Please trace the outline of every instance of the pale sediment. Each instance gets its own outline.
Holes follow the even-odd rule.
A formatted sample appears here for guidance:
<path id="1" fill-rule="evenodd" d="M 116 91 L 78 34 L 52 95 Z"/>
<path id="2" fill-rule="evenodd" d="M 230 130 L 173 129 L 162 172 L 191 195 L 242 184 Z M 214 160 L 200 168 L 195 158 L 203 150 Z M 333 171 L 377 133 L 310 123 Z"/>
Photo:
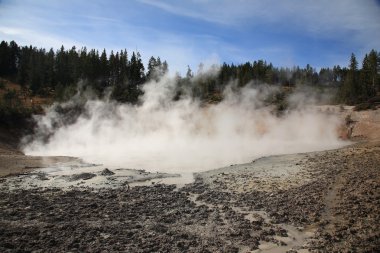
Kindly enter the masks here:
<path id="1" fill-rule="evenodd" d="M 380 249 L 380 167 L 380 142 L 357 144 L 337 150 L 262 158 L 247 164 L 237 165 L 197 174 L 193 183 L 177 189 L 174 185 L 157 184 L 145 186 L 90 189 L 86 187 L 62 190 L 56 187 L 8 190 L 8 178 L 1 181 L 0 206 L 0 252 L 33 251 L 49 252 L 69 251 L 74 252 L 95 251 L 158 252 L 307 252 L 370 252 Z M 102 175 L 102 170 L 94 177 L 78 178 L 79 182 L 114 176 L 109 173 Z"/>

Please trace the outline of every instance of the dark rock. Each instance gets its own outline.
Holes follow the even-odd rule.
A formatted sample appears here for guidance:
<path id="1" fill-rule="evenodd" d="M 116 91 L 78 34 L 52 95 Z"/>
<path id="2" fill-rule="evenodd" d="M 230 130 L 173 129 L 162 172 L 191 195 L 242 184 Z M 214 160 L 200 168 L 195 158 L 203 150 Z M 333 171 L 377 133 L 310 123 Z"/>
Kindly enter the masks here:
<path id="1" fill-rule="evenodd" d="M 70 177 L 70 181 L 86 180 L 88 180 L 94 177 L 96 177 L 96 174 L 92 173 L 83 173 L 79 174 L 75 174 Z"/>
<path id="2" fill-rule="evenodd" d="M 103 171 L 102 169 L 101 175 L 104 176 L 110 176 L 116 174 L 107 168 L 106 167 Z"/>

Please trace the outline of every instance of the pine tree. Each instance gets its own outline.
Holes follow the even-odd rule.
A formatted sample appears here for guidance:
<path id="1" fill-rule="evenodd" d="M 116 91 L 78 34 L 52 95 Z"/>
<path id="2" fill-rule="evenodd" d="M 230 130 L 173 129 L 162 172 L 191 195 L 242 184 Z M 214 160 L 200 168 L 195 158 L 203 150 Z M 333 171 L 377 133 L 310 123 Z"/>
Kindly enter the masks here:
<path id="1" fill-rule="evenodd" d="M 164 60 L 164 62 L 162 64 L 162 71 L 163 75 L 166 75 L 168 73 L 169 69 L 168 64 L 166 60 Z"/>
<path id="2" fill-rule="evenodd" d="M 17 82 L 21 84 L 22 86 L 26 86 L 27 85 L 28 77 L 28 71 L 30 59 L 29 60 L 32 51 L 33 51 L 32 47 L 25 47 L 27 46 L 23 47 L 22 48 L 20 52 L 20 56 L 18 70 L 17 78 Z"/>
<path id="3" fill-rule="evenodd" d="M 17 74 L 17 67 L 19 59 L 19 48 L 15 41 L 11 41 L 9 44 L 9 74 L 12 78 L 13 77 Z"/>
<path id="4" fill-rule="evenodd" d="M 117 82 L 116 83 L 117 75 L 117 67 L 116 58 L 112 49 L 109 59 L 109 69 L 110 75 L 109 73 L 110 79 L 110 85 L 114 86 Z"/>
<path id="5" fill-rule="evenodd" d="M 107 56 L 106 50 L 104 49 L 100 57 L 100 77 L 102 84 L 102 86 L 106 86 L 108 82 L 109 72 L 109 68 Z"/>
<path id="6" fill-rule="evenodd" d="M 360 70 L 360 82 L 363 99 L 364 98 L 366 99 L 372 96 L 374 92 L 373 91 L 372 85 L 371 70 L 369 62 L 368 55 L 366 54 L 363 60 L 361 72 Z"/>
<path id="7" fill-rule="evenodd" d="M 124 84 L 128 79 L 129 66 L 128 55 L 126 49 L 123 50 L 125 51 L 121 51 L 120 56 L 120 82 Z"/>
<path id="8" fill-rule="evenodd" d="M 6 76 L 12 78 L 16 76 L 17 74 L 17 67 L 19 59 L 20 50 L 16 42 L 12 41 L 8 44 L 7 42 L 3 41 L 0 44 L 0 76 Z"/>
<path id="9" fill-rule="evenodd" d="M 342 70 L 340 66 L 338 65 L 333 67 L 333 83 L 336 84 L 340 83 L 343 79 Z"/>
<path id="10" fill-rule="evenodd" d="M 8 43 L 4 41 L 3 40 L 0 44 L 0 76 L 4 76 L 8 75 L 9 71 L 9 57 Z"/>
<path id="11" fill-rule="evenodd" d="M 186 78 L 188 79 L 191 79 L 193 77 L 193 73 L 189 65 L 187 66 L 188 70 L 187 68 Z"/>
<path id="12" fill-rule="evenodd" d="M 56 84 L 55 77 L 54 64 L 55 58 L 55 54 L 52 48 L 51 48 L 47 54 L 46 57 L 44 68 L 45 74 L 45 79 L 44 77 L 47 86 L 48 86 L 52 89 Z"/>
<path id="13" fill-rule="evenodd" d="M 131 58 L 130 73 L 130 82 L 134 85 L 139 85 L 143 83 L 145 78 L 145 75 L 144 70 L 145 72 L 144 66 L 142 63 L 141 57 L 139 53 L 137 52 L 135 55 L 134 51 Z"/>
<path id="14" fill-rule="evenodd" d="M 78 68 L 79 76 L 81 79 L 86 79 L 88 78 L 89 68 L 89 64 L 88 60 L 87 49 L 86 47 L 82 47 L 79 53 L 79 64 Z"/>
<path id="15" fill-rule="evenodd" d="M 30 59 L 29 57 L 28 78 L 28 82 L 30 86 L 31 91 L 35 94 L 41 94 L 45 95 L 45 90 L 44 73 L 43 68 L 44 70 L 44 53 L 46 53 L 42 49 L 38 51 L 35 47 L 32 53 Z"/>
<path id="16" fill-rule="evenodd" d="M 351 104 L 357 103 L 360 99 L 360 94 L 361 94 L 360 90 L 358 86 L 358 82 L 357 73 L 358 63 L 354 54 L 352 53 L 351 55 L 348 73 L 346 74 L 343 85 L 342 86 L 341 96 L 342 101 L 346 103 Z"/>
<path id="17" fill-rule="evenodd" d="M 76 50 L 76 48 L 74 45 L 69 51 L 67 54 L 67 65 L 68 73 L 66 73 L 67 77 L 67 84 L 76 84 L 78 81 L 80 75 L 78 66 L 79 64 L 79 56 Z"/>
<path id="18" fill-rule="evenodd" d="M 147 72 L 147 78 L 148 80 L 152 80 L 156 78 L 156 72 L 157 64 L 157 60 L 153 56 L 149 59 L 148 63 Z"/>
<path id="19" fill-rule="evenodd" d="M 374 50 L 372 49 L 368 56 L 368 66 L 370 78 L 371 88 L 371 95 L 375 95 L 376 92 L 380 92 L 380 53 L 378 53 Z"/>
<path id="20" fill-rule="evenodd" d="M 56 63 L 55 61 L 56 71 L 57 83 L 60 84 L 65 87 L 66 86 L 69 84 L 68 79 L 68 71 L 69 69 L 68 64 L 68 60 L 67 53 L 65 50 L 63 44 L 60 49 L 56 54 Z"/>

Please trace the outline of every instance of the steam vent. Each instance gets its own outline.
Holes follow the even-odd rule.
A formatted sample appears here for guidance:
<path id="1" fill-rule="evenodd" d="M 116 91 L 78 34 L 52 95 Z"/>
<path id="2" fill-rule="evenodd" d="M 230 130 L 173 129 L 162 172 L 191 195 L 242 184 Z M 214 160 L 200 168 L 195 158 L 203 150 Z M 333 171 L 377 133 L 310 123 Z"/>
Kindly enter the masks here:
<path id="1" fill-rule="evenodd" d="M 40 1 L 0 0 L 0 252 L 110 252 L 237 253 L 380 252 L 380 1 L 373 1 L 269 1 L 192 1 L 151 0 L 111 1 Z"/>

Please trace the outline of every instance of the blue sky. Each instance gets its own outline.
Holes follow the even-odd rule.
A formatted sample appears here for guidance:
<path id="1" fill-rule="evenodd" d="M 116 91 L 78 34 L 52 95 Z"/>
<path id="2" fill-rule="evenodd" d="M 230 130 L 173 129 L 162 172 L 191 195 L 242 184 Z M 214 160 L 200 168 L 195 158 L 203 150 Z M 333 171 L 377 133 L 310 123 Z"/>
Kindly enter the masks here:
<path id="1" fill-rule="evenodd" d="M 242 63 L 259 59 L 263 59 L 277 66 L 304 66 L 308 63 L 317 68 L 336 65 L 347 66 L 351 52 L 355 53 L 360 61 L 365 53 L 373 49 L 380 50 L 380 1 L 370 0 L 257 0 L 112 0 L 57 0 L 0 0 L 0 40 L 15 40 L 18 44 L 57 49 L 62 45 L 69 49 L 73 46 L 111 50 L 126 49 L 130 52 L 138 49 L 146 63 L 150 56 L 158 56 L 168 61 L 171 73 L 178 71 L 184 74 L 188 64 L 195 72 L 202 61 L 206 66 L 215 63 Z"/>

